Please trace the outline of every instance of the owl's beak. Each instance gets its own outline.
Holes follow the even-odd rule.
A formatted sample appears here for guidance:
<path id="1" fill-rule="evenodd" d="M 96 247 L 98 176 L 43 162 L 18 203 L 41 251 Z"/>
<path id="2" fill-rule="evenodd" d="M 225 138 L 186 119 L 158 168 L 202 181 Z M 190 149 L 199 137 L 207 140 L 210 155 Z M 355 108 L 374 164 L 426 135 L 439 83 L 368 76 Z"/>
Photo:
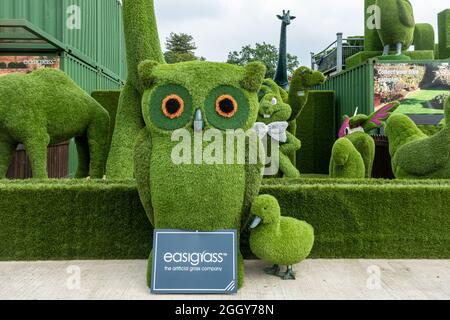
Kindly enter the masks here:
<path id="1" fill-rule="evenodd" d="M 195 116 L 193 126 L 195 132 L 201 132 L 203 129 L 204 125 L 202 113 L 200 109 L 197 109 L 195 113 Z"/>
<path id="2" fill-rule="evenodd" d="M 255 216 L 254 220 L 252 222 L 249 227 L 250 229 L 254 229 L 262 222 L 262 218 L 258 216 Z"/>

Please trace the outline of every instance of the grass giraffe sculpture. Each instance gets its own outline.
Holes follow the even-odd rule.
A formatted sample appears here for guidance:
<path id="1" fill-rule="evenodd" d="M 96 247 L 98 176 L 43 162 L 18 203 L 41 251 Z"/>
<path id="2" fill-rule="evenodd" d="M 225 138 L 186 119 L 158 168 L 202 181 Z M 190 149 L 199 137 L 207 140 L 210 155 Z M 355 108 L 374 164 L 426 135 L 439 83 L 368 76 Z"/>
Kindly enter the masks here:
<path id="1" fill-rule="evenodd" d="M 279 57 L 276 72 L 274 80 L 279 86 L 285 90 L 289 87 L 287 68 L 287 28 L 296 17 L 290 15 L 290 11 L 283 10 L 283 15 L 277 15 L 278 19 L 282 20 L 280 38 Z"/>

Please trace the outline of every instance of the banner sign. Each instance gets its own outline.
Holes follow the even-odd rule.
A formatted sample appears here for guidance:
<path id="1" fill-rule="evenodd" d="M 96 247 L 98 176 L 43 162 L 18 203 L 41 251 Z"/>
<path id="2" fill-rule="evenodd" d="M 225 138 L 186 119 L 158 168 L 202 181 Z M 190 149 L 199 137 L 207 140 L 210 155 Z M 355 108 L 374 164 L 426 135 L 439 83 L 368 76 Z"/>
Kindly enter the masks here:
<path id="1" fill-rule="evenodd" d="M 35 70 L 43 68 L 47 68 L 60 69 L 60 56 L 0 56 L 0 76 L 12 73 L 29 73 Z"/>
<path id="2" fill-rule="evenodd" d="M 193 232 L 174 230 L 154 230 L 152 261 L 151 289 L 152 293 L 165 294 L 231 294 L 237 292 L 237 230 L 228 230 L 212 232 Z"/>
<path id="3" fill-rule="evenodd" d="M 413 62 L 409 63 L 377 63 L 374 67 L 374 91 L 375 95 L 374 100 L 375 110 L 382 107 L 387 103 L 397 100 L 401 103 L 396 112 L 411 115 L 443 115 L 444 102 L 450 92 L 450 62 L 431 61 L 417 63 Z"/>

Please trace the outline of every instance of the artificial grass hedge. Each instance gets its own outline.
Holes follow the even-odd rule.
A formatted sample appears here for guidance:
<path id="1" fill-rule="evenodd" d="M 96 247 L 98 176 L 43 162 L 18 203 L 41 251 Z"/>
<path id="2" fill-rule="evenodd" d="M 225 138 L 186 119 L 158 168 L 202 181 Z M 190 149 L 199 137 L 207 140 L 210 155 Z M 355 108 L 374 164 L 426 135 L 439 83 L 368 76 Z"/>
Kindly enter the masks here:
<path id="1" fill-rule="evenodd" d="M 415 50 L 429 50 L 434 51 L 435 47 L 435 33 L 434 28 L 431 24 L 425 23 L 418 23 L 420 24 L 416 24 L 414 32 L 414 42 Z"/>
<path id="2" fill-rule="evenodd" d="M 105 91 L 93 91 L 91 95 L 95 100 L 107 110 L 110 118 L 110 123 L 109 136 L 107 148 L 108 154 L 109 154 L 110 147 L 113 134 L 115 125 L 115 121 L 118 107 L 121 90 L 107 90 Z M 106 167 L 106 162 L 105 165 Z"/>
<path id="3" fill-rule="evenodd" d="M 265 180 L 261 192 L 273 195 L 278 198 L 283 214 L 307 221 L 315 228 L 316 240 L 312 254 L 312 258 L 435 258 L 450 259 L 450 180 L 369 180 L 313 179 L 287 179 Z M 47 182 L 31 181 L 0 181 L 0 260 L 116 259 L 146 259 L 150 251 L 152 229 L 140 202 L 134 181 L 119 181 L 51 180 Z"/>
<path id="4" fill-rule="evenodd" d="M 297 151 L 296 164 L 301 174 L 308 173 L 313 173 L 328 174 L 329 163 L 334 142 L 335 142 L 337 133 L 335 115 L 335 96 L 334 91 L 310 91 L 307 103 L 303 109 L 300 115 L 297 119 L 297 124 L 296 135 L 302 142 L 302 148 Z"/>
<path id="5" fill-rule="evenodd" d="M 369 59 L 378 57 L 382 55 L 383 51 L 361 51 L 350 57 L 346 59 L 346 68 L 349 69 L 357 66 L 363 63 Z M 435 54 L 434 50 L 417 50 L 413 51 L 404 52 L 404 56 L 405 55 L 411 58 L 411 60 L 435 60 Z"/>
<path id="6" fill-rule="evenodd" d="M 50 180 L 46 183 L 26 181 L 18 183 L 10 181 L 1 181 L 0 188 L 0 260 L 45 260 L 76 259 L 122 259 L 145 258 L 149 251 L 148 247 L 152 237 L 150 224 L 143 211 L 134 183 L 121 183 L 78 180 Z"/>
<path id="7" fill-rule="evenodd" d="M 438 14 L 438 23 L 439 43 L 439 59 L 450 59 L 450 9 L 448 9 L 443 11 Z"/>

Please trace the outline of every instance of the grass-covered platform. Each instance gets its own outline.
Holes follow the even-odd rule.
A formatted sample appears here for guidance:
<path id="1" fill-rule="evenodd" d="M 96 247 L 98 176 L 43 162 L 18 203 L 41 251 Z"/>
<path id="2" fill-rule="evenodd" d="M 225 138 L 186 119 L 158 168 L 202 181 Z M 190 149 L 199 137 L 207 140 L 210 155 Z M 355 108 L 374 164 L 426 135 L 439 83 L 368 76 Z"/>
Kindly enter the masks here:
<path id="1" fill-rule="evenodd" d="M 291 180 L 266 180 L 261 192 L 272 194 L 278 198 L 284 214 L 306 220 L 315 227 L 316 239 L 312 258 L 450 258 L 450 181 L 389 181 L 381 180 L 353 181 L 325 179 L 311 177 L 307 179 Z M 55 180 L 46 182 L 32 181 L 0 181 L 0 260 L 124 259 L 142 259 L 149 255 L 152 230 L 142 207 L 133 181 L 99 181 Z"/>

